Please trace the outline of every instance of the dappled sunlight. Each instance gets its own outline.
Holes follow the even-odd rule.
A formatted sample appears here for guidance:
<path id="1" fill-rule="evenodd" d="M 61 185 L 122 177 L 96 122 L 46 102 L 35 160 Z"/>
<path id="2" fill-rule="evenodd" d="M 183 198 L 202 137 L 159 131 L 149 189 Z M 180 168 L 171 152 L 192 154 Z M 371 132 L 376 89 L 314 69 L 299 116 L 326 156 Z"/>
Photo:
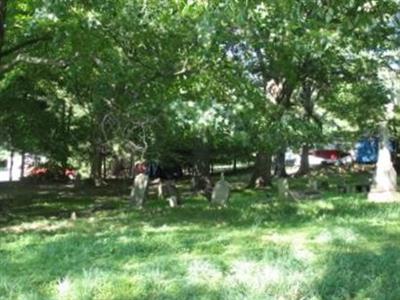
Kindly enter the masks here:
<path id="1" fill-rule="evenodd" d="M 186 276 L 190 284 L 196 284 L 216 286 L 220 284 L 224 279 L 224 275 L 222 271 L 218 267 L 211 263 L 207 261 L 203 260 L 193 260 L 188 263 L 187 274 Z"/>
<path id="2" fill-rule="evenodd" d="M 166 233 L 173 232 L 184 231 L 186 227 L 187 229 L 188 230 L 193 230 L 193 227 L 181 226 L 173 225 L 169 225 L 165 224 L 159 227 L 154 227 L 148 224 L 144 224 L 141 229 L 145 232 L 154 233 L 160 234 L 158 233 Z"/>
<path id="3" fill-rule="evenodd" d="M 327 201 L 328 200 L 332 200 L 334 199 L 329 199 L 313 201 L 313 204 L 311 205 L 307 203 L 299 203 L 298 205 L 306 210 L 307 210 L 307 208 L 311 209 L 315 211 L 319 211 L 321 210 L 328 211 L 332 211 L 335 209 L 335 205 L 331 202 Z"/>
<path id="4" fill-rule="evenodd" d="M 280 245 L 284 244 L 289 245 L 292 252 L 293 257 L 298 260 L 305 263 L 311 263 L 316 257 L 315 253 L 312 250 L 310 244 L 310 238 L 311 234 L 306 227 L 303 231 L 297 232 L 287 232 L 284 234 L 280 233 L 280 234 L 276 233 L 268 234 L 262 237 L 262 242 L 267 245 L 271 242 L 277 244 L 275 245 Z"/>
<path id="5" fill-rule="evenodd" d="M 28 223 L 28 222 L 16 225 L 7 226 L 0 228 L 0 232 L 9 233 L 14 233 L 19 234 L 27 232 L 55 232 L 72 228 L 74 226 L 73 222 L 69 221 L 63 221 L 57 222 L 45 220 L 41 220 L 43 221 L 39 221 Z"/>
<path id="6" fill-rule="evenodd" d="M 350 228 L 338 227 L 328 228 L 322 230 L 314 239 L 315 242 L 319 244 L 326 244 L 338 241 L 346 243 L 352 243 L 361 242 L 360 239 L 361 239 L 360 235 Z"/>
<path id="7" fill-rule="evenodd" d="M 305 263 L 312 263 L 316 258 L 316 256 L 314 252 L 307 248 L 301 245 L 295 245 L 292 247 L 293 257 L 296 259 Z"/>
<path id="8" fill-rule="evenodd" d="M 112 296 L 111 292 L 112 288 L 108 283 L 113 282 L 113 274 L 107 271 L 95 268 L 91 268 L 89 269 L 84 269 L 79 276 L 67 276 L 59 279 L 52 285 L 53 295 L 56 299 L 62 300 L 73 299 L 88 299 L 92 298 L 96 295 L 100 295 L 108 292 L 109 295 Z"/>
<path id="9" fill-rule="evenodd" d="M 60 279 L 57 283 L 57 293 L 60 298 L 67 298 L 69 293 L 71 292 L 71 282 L 67 276 L 66 278 Z"/>
<path id="10" fill-rule="evenodd" d="M 265 264 L 261 264 L 256 262 L 242 261 L 237 261 L 233 263 L 226 279 L 228 286 L 234 286 L 243 285 L 252 290 L 260 291 L 264 290 L 269 286 L 278 283 L 282 279 L 283 275 L 283 271 L 279 267 L 271 265 Z"/>
<path id="11" fill-rule="evenodd" d="M 366 249 L 348 249 L 340 247 L 332 250 L 330 255 L 326 257 L 326 263 L 324 276 L 316 281 L 316 287 L 321 297 L 327 296 L 336 298 L 379 299 L 377 298 L 392 299 L 397 299 L 400 293 L 399 277 L 400 273 L 400 252 L 397 246 L 385 246 L 379 251 L 373 251 Z"/>
<path id="12" fill-rule="evenodd" d="M 27 217 L 25 221 L 3 226 L 0 230 L 0 293 L 26 295 L 35 288 L 35 298 L 76 299 L 99 297 L 103 299 L 143 299 L 150 295 L 156 299 L 185 299 L 196 293 L 210 299 L 263 299 L 266 294 L 273 298 L 292 299 L 324 295 L 334 293 L 336 285 L 331 280 L 341 281 L 343 277 L 353 281 L 356 271 L 347 277 L 341 272 L 348 269 L 347 262 L 355 262 L 354 269 L 362 270 L 371 263 L 370 258 L 388 257 L 383 259 L 384 264 L 389 265 L 389 256 L 398 260 L 396 252 L 387 250 L 391 242 L 400 240 L 400 209 L 395 205 L 371 205 L 361 198 L 347 197 L 329 197 L 325 200 L 288 203 L 273 201 L 268 202 L 263 191 L 247 193 L 234 192 L 230 206 L 222 209 L 211 207 L 203 198 L 190 198 L 183 206 L 176 209 L 167 209 L 164 202 L 152 199 L 143 210 L 128 210 L 122 199 L 120 204 L 116 198 L 103 197 L 92 202 L 100 207 L 111 202 L 113 209 L 100 209 L 85 214 L 78 210 L 76 220 L 53 218 L 36 220 L 34 216 Z M 368 294 L 367 279 L 360 279 L 359 288 Z M 365 258 L 349 255 L 362 251 L 370 251 Z M 55 205 L 65 205 L 59 197 Z M 346 290 L 351 291 L 353 287 L 345 284 Z M 372 271 L 377 277 L 384 269 L 376 272 Z M 394 267 L 388 266 L 391 273 L 395 272 Z M 33 211 L 41 207 L 32 206 Z M 382 284 L 375 280 L 374 285 Z M 78 200 L 74 205 L 81 205 Z"/>

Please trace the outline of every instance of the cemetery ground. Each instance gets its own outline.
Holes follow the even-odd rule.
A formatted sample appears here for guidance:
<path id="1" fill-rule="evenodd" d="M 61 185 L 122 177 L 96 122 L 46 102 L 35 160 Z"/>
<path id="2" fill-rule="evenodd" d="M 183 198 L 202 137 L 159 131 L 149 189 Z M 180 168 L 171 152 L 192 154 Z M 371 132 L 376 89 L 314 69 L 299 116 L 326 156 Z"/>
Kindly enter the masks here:
<path id="1" fill-rule="evenodd" d="M 366 195 L 358 193 L 341 193 L 331 184 L 323 189 L 318 199 L 287 202 L 279 201 L 275 190 L 246 190 L 241 182 L 245 182 L 245 177 L 227 177 L 234 187 L 228 206 L 224 208 L 209 205 L 205 198 L 189 195 L 187 182 L 180 182 L 179 187 L 183 194 L 184 206 L 170 209 L 167 203 L 152 196 L 142 209 L 133 209 L 128 202 L 128 183 L 111 183 L 106 187 L 96 189 L 83 186 L 78 189 L 66 185 L 35 186 L 9 185 L 3 186 L 2 203 L 6 203 L 7 216 L 0 220 L 0 299 L 313 299 L 399 299 L 400 292 L 400 204 L 376 204 L 367 202 Z M 342 175 L 329 175 L 330 182 L 357 182 L 363 176 L 358 174 Z M 305 189 L 307 179 L 290 179 L 291 188 Z M 72 212 L 76 212 L 76 220 L 70 218 Z"/>

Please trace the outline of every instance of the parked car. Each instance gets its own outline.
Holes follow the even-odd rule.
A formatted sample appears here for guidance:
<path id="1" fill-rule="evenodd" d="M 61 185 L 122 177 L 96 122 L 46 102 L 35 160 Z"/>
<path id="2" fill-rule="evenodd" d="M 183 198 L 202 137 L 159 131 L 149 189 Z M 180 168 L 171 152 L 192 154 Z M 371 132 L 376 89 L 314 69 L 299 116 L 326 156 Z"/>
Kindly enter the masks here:
<path id="1" fill-rule="evenodd" d="M 310 151 L 309 160 L 311 165 L 326 164 L 330 164 L 343 163 L 343 164 L 352 162 L 352 158 L 350 153 L 344 151 L 331 149 L 316 149 L 318 150 L 314 150 Z"/>
<path id="2" fill-rule="evenodd" d="M 26 179 L 30 180 L 39 181 L 66 181 L 75 179 L 77 172 L 74 168 L 70 167 L 64 168 L 58 165 L 51 163 L 46 163 L 36 166 L 31 166 L 28 170 L 27 174 Z"/>

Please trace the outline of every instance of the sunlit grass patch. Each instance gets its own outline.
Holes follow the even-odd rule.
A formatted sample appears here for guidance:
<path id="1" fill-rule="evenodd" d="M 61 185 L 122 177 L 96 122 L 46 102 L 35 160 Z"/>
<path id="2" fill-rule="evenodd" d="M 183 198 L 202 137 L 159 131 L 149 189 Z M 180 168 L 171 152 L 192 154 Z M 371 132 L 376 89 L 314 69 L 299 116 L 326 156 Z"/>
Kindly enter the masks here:
<path id="1" fill-rule="evenodd" d="M 186 198 L 183 207 L 171 209 L 161 200 L 152 199 L 143 210 L 130 209 L 125 199 L 110 195 L 94 198 L 87 204 L 62 198 L 55 198 L 51 208 L 77 209 L 77 219 L 72 221 L 67 213 L 62 217 L 40 216 L 38 200 L 32 201 L 31 214 L 2 226 L 0 230 L 0 299 L 296 299 L 371 298 L 396 299 L 400 292 L 397 288 L 400 275 L 400 207 L 396 204 L 379 205 L 368 203 L 362 195 L 340 195 L 328 192 L 318 201 L 278 202 L 265 191 L 244 190 L 233 193 L 228 208 L 220 209 L 210 206 L 203 197 Z M 91 206 L 105 204 L 113 208 L 88 211 Z M 63 199 L 72 205 L 63 203 Z"/>

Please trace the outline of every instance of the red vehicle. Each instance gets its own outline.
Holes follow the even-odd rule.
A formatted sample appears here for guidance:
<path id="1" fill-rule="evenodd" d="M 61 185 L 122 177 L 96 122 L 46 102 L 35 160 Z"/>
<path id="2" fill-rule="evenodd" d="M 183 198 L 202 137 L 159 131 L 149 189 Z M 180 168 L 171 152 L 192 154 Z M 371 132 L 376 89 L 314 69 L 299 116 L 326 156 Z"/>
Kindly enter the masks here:
<path id="1" fill-rule="evenodd" d="M 76 177 L 77 171 L 71 167 L 63 168 L 57 165 L 46 163 L 47 164 L 42 164 L 38 166 L 34 166 L 29 169 L 27 173 L 27 178 L 40 180 L 59 181 L 63 181 L 72 180 Z"/>
<path id="2" fill-rule="evenodd" d="M 345 152 L 340 150 L 333 150 L 317 149 L 319 150 L 314 150 L 310 152 L 310 155 L 320 158 L 326 163 L 335 163 L 340 161 L 345 158 L 350 157 L 350 153 Z"/>

